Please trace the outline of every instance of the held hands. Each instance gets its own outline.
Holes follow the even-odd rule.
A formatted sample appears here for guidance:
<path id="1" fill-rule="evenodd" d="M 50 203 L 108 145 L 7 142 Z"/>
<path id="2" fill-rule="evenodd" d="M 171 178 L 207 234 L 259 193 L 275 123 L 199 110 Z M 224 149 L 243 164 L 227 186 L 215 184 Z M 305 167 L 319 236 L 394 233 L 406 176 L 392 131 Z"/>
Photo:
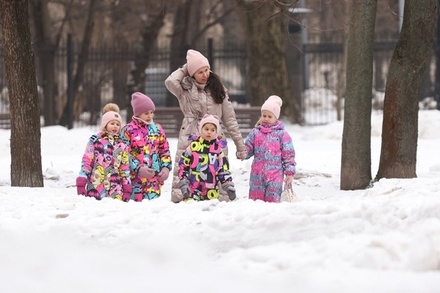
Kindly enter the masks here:
<path id="1" fill-rule="evenodd" d="M 138 173 L 138 177 L 143 178 L 150 179 L 154 177 L 155 173 L 153 169 L 145 166 L 143 166 L 139 168 Z"/>
<path id="2" fill-rule="evenodd" d="M 85 187 L 87 183 L 87 178 L 81 176 L 76 178 L 77 194 L 80 195 L 86 195 L 86 192 Z"/>
<path id="3" fill-rule="evenodd" d="M 179 181 L 179 186 L 181 190 L 183 197 L 184 200 L 189 198 L 190 191 L 189 188 L 189 180 L 186 178 L 184 178 Z"/>
<path id="4" fill-rule="evenodd" d="M 158 177 L 159 181 L 164 181 L 168 179 L 170 170 L 169 169 L 165 167 L 166 168 L 162 168 L 160 172 L 157 175 L 157 179 Z"/>
<path id="5" fill-rule="evenodd" d="M 231 201 L 235 199 L 236 197 L 236 191 L 234 185 L 232 181 L 227 181 L 229 182 L 226 182 L 221 185 L 223 190 L 227 192 L 228 196 Z"/>
<path id="6" fill-rule="evenodd" d="M 246 159 L 247 155 L 247 151 L 245 150 L 240 150 L 242 151 L 237 151 L 236 154 L 237 159 L 244 160 Z"/>

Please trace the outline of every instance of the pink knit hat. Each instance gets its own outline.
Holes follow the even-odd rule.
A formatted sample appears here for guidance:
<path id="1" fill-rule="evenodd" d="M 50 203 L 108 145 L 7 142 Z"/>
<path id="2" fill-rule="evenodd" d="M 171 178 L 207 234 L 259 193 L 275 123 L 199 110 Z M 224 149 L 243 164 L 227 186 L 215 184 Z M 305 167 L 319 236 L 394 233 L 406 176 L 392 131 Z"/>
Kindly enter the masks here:
<path id="1" fill-rule="evenodd" d="M 210 69 L 210 65 L 208 59 L 199 52 L 191 49 L 187 51 L 186 61 L 187 59 L 187 69 L 190 76 L 193 76 L 196 72 L 199 69 L 206 66 Z"/>
<path id="2" fill-rule="evenodd" d="M 155 106 L 153 101 L 148 96 L 144 94 L 139 92 L 136 92 L 132 94 L 131 99 L 131 103 L 133 110 L 133 112 L 134 116 L 138 117 L 140 115 L 149 111 L 155 111 Z"/>
<path id="3" fill-rule="evenodd" d="M 217 133 L 216 136 L 217 137 L 220 131 L 220 126 L 218 116 L 214 115 L 205 114 L 205 115 L 201 120 L 199 124 L 199 133 L 203 132 L 202 131 L 203 126 L 208 123 L 210 123 L 216 126 Z"/>
<path id="4" fill-rule="evenodd" d="M 122 127 L 122 119 L 119 113 L 119 106 L 113 103 L 107 103 L 103 108 L 102 112 L 103 114 L 101 124 L 100 126 L 101 130 L 105 130 L 105 128 L 109 122 L 115 120 L 119 122 Z"/>
<path id="5" fill-rule="evenodd" d="M 282 100 L 279 96 L 273 95 L 272 95 L 267 98 L 267 99 L 263 104 L 261 108 L 261 111 L 265 110 L 269 111 L 274 114 L 277 119 L 279 119 L 282 104 Z"/>

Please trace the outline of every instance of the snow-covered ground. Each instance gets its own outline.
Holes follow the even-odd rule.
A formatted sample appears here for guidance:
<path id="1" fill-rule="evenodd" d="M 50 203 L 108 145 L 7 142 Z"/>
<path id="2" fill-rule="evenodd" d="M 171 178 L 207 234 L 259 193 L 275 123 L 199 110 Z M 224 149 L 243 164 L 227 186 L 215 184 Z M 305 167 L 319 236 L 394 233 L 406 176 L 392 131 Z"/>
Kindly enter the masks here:
<path id="1" fill-rule="evenodd" d="M 378 182 L 371 189 L 355 191 L 339 191 L 342 122 L 334 122 L 324 126 L 306 127 L 287 125 L 297 153 L 297 175 L 293 185 L 300 201 L 293 203 L 273 204 L 248 200 L 248 180 L 251 161 L 240 161 L 230 157 L 238 199 L 230 203 L 214 201 L 173 204 L 170 200 L 171 179 L 166 182 L 163 196 L 158 200 L 126 203 L 109 199 L 100 201 L 76 195 L 74 184 L 87 139 L 97 128 L 82 128 L 70 130 L 58 126 L 42 128 L 42 154 L 45 188 L 19 188 L 10 186 L 10 131 L 0 130 L 0 231 L 0 291 L 8 293 L 129 292 L 253 292 L 329 292 L 438 293 L 440 285 L 440 111 L 420 111 L 416 179 L 385 179 Z M 376 174 L 379 161 L 381 137 L 381 112 L 374 112 L 372 119 L 372 175 Z M 175 151 L 177 139 L 169 139 L 171 150 Z M 235 153 L 235 147 L 230 140 L 231 154 Z"/>

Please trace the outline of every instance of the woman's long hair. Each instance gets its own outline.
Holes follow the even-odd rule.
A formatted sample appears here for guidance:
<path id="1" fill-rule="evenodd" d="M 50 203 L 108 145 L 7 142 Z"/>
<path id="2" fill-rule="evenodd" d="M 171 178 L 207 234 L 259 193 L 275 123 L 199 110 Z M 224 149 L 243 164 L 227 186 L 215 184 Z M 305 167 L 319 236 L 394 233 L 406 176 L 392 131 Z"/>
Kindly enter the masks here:
<path id="1" fill-rule="evenodd" d="M 224 87 L 220 80 L 219 76 L 213 72 L 210 72 L 210 76 L 209 76 L 207 84 L 205 88 L 205 90 L 209 90 L 210 93 L 213 98 L 214 102 L 217 104 L 222 104 L 226 96 L 225 88 Z"/>

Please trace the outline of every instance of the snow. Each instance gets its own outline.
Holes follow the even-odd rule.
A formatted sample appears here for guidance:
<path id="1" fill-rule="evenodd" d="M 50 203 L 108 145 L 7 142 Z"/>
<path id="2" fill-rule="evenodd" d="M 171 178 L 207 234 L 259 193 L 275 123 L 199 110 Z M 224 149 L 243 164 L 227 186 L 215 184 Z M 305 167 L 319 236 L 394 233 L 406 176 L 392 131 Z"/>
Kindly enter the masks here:
<path id="1" fill-rule="evenodd" d="M 76 195 L 74 184 L 87 139 L 97 129 L 89 127 L 70 130 L 58 126 L 42 128 L 42 159 L 45 188 L 22 188 L 10 186 L 10 130 L 0 130 L 0 184 L 0 292 L 68 292 L 326 292 L 350 292 L 418 293 L 439 292 L 440 284 L 440 128 L 440 111 L 421 111 L 419 117 L 419 137 L 417 157 L 417 179 L 383 179 L 367 190 L 339 191 L 341 150 L 342 122 L 335 122 L 322 126 L 308 126 L 287 125 L 297 153 L 297 174 L 293 185 L 300 201 L 293 203 L 274 204 L 247 200 L 250 162 L 231 158 L 231 167 L 237 189 L 237 200 L 233 202 L 206 201 L 174 204 L 170 202 L 171 179 L 167 181 L 161 198 L 151 201 L 125 203 L 110 199 L 100 201 Z M 379 161 L 381 137 L 381 111 L 372 114 L 372 175 L 376 174 Z M 177 139 L 169 139 L 171 150 L 175 152 Z M 235 153 L 235 147 L 230 140 L 231 154 Z"/>

